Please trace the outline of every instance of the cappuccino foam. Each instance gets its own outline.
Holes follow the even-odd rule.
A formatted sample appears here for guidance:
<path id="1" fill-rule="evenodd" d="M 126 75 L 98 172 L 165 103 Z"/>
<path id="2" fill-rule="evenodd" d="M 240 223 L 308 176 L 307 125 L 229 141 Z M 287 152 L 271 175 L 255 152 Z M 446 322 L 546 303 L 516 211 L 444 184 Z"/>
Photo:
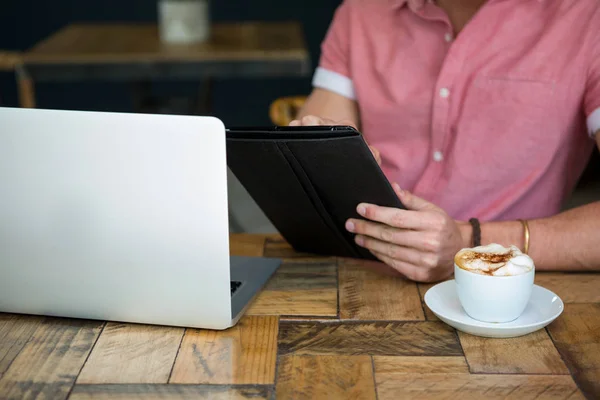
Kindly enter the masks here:
<path id="1" fill-rule="evenodd" d="M 501 245 L 493 243 L 488 245 L 462 249 L 455 255 L 455 263 L 460 268 L 477 274 L 493 276 L 511 276 L 524 274 L 534 269 L 534 265 L 533 261 L 528 255 L 524 254 L 514 245 L 507 248 Z"/>

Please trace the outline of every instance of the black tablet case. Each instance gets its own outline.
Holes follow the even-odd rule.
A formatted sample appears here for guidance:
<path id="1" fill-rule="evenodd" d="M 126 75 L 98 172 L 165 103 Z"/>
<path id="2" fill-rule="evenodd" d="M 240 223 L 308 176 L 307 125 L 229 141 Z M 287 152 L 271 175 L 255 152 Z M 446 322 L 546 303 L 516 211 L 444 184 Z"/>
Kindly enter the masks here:
<path id="1" fill-rule="evenodd" d="M 229 168 L 289 244 L 297 251 L 316 254 L 356 258 L 376 259 L 369 251 L 355 244 L 354 235 L 344 228 L 348 218 L 362 218 L 356 211 L 357 205 L 362 202 L 371 203 L 389 207 L 404 208 L 359 132 L 350 127 L 322 127 L 295 127 L 256 129 L 237 128 L 227 130 L 227 161 Z"/>

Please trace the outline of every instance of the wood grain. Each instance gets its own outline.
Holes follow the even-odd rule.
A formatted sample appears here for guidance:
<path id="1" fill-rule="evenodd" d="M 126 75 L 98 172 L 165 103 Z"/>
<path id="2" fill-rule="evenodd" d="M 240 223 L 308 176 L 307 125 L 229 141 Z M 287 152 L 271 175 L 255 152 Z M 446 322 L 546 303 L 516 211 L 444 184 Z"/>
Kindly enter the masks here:
<path id="1" fill-rule="evenodd" d="M 425 316 L 425 319 L 429 321 L 441 321 L 431 310 L 426 304 L 424 300 L 424 297 L 427 291 L 439 283 L 437 283 L 419 283 L 418 286 L 419 292 L 421 299 L 421 301 Z"/>
<path id="2" fill-rule="evenodd" d="M 289 355 L 281 357 L 276 388 L 276 397 L 283 399 L 322 399 L 326 400 L 345 399 L 376 399 L 371 358 L 368 356 L 329 356 Z"/>
<path id="3" fill-rule="evenodd" d="M 272 389 L 268 386 L 244 386 L 214 385 L 160 385 L 139 384 L 135 385 L 76 385 L 69 400 L 136 400 L 191 399 L 230 400 L 264 399 L 266 400 L 272 398 Z"/>
<path id="4" fill-rule="evenodd" d="M 108 323 L 104 329 L 96 344 L 77 381 L 78 384 L 126 383 L 167 383 L 180 344 L 184 333 L 184 329 L 133 324 Z"/>
<path id="5" fill-rule="evenodd" d="M 236 326 L 225 331 L 215 331 L 191 329 L 186 331 L 169 383 L 190 384 L 274 384 L 277 349 L 278 318 L 271 316 L 245 316 Z"/>
<path id="6" fill-rule="evenodd" d="M 0 314 L 0 378 L 3 375 L 30 339 L 43 320 L 43 317 L 30 316 L 10 314 Z"/>
<path id="7" fill-rule="evenodd" d="M 310 254 L 300 253 L 295 251 L 285 240 L 282 236 L 278 235 L 273 235 L 266 238 L 265 243 L 264 255 L 267 257 L 288 258 L 306 257 L 310 257 Z"/>
<path id="8" fill-rule="evenodd" d="M 452 374 L 456 373 L 469 374 L 468 366 L 464 357 L 457 356 L 449 357 L 429 357 L 425 356 L 409 357 L 379 356 L 374 356 L 375 373 L 384 375 L 397 374 Z"/>
<path id="9" fill-rule="evenodd" d="M 291 316 L 295 315 L 306 316 L 314 316 L 333 317 L 337 316 L 337 292 L 334 290 L 316 289 L 313 290 L 277 291 L 267 290 L 262 292 L 248 310 L 247 315 L 282 315 Z"/>
<path id="10" fill-rule="evenodd" d="M 570 376 L 526 375 L 509 375 L 443 374 L 391 374 L 375 373 L 379 400 L 414 399 L 432 400 L 441 399 L 517 399 L 521 400 L 538 399 L 583 399 L 583 396 Z"/>
<path id="11" fill-rule="evenodd" d="M 600 274 L 596 273 L 537 273 L 535 279 L 535 283 L 554 292 L 562 299 L 564 303 L 600 303 Z"/>
<path id="12" fill-rule="evenodd" d="M 340 320 L 336 317 L 314 316 L 280 316 L 280 321 L 293 322 L 313 322 L 317 321 L 324 322 L 334 321 L 338 321 Z"/>
<path id="13" fill-rule="evenodd" d="M 416 283 L 407 280 L 403 278 L 387 276 L 371 270 L 362 263 L 352 260 L 339 261 L 340 319 L 367 320 L 394 320 L 405 321 L 425 319 Z"/>
<path id="14" fill-rule="evenodd" d="M 12 399 L 29 398 L 35 398 L 62 399 L 66 398 L 102 328 L 102 322 L 91 321 L 49 318 L 44 320 L 32 335 L 31 340 L 27 343 L 0 380 L 0 392 L 4 398 Z"/>
<path id="15" fill-rule="evenodd" d="M 261 293 L 257 297 L 249 309 L 246 315 L 276 315 L 299 316 L 315 316 L 336 317 L 338 312 L 336 264 L 325 261 L 320 263 L 292 263 L 286 262 L 282 264 Z"/>
<path id="16" fill-rule="evenodd" d="M 335 262 L 335 257 L 330 257 L 322 256 L 306 253 L 296 252 L 285 240 L 281 235 L 271 235 L 266 238 L 264 254 L 265 257 L 272 257 L 286 259 L 286 262 L 290 263 L 296 261 L 304 263 L 310 262 L 321 263 L 325 261 Z"/>
<path id="17" fill-rule="evenodd" d="M 136 62 L 175 61 L 258 60 L 297 60 L 304 61 L 309 58 L 300 24 L 293 22 L 274 23 L 262 22 L 237 23 L 216 23 L 211 28 L 211 39 L 203 43 L 186 45 L 170 45 L 160 42 L 157 24 L 75 24 L 67 26 L 39 43 L 23 55 L 24 64 L 79 63 L 113 63 Z"/>
<path id="18" fill-rule="evenodd" d="M 259 257 L 263 255 L 266 237 L 264 235 L 244 234 L 230 234 L 230 254 L 236 256 Z"/>
<path id="19" fill-rule="evenodd" d="M 371 322 L 367 323 L 347 322 L 314 322 L 296 323 L 283 321 L 280 323 L 279 350 L 280 354 L 337 355 L 390 355 L 421 356 L 461 356 L 462 352 L 455 331 L 445 324 L 436 322 Z"/>
<path id="20" fill-rule="evenodd" d="M 549 333 L 578 385 L 589 398 L 600 398 L 600 304 L 567 304 L 563 313 L 558 319 L 548 326 Z"/>
<path id="21" fill-rule="evenodd" d="M 531 334 L 515 338 L 501 339 L 477 337 L 459 331 L 459 338 L 472 373 L 533 374 L 545 374 L 554 375 L 562 374 L 569 375 L 568 370 L 546 331 L 542 329 Z"/>

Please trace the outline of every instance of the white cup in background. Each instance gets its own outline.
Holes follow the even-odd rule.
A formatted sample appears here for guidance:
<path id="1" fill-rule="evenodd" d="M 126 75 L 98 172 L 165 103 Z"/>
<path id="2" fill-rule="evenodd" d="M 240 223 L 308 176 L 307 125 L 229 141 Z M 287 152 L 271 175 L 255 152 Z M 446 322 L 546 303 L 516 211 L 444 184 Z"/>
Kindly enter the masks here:
<path id="1" fill-rule="evenodd" d="M 209 4 L 209 0 L 159 0 L 158 5 L 159 26 L 160 38 L 162 42 L 172 44 L 189 44 L 203 42 L 209 38 L 210 34 L 210 25 Z"/>
<path id="2" fill-rule="evenodd" d="M 529 301 L 533 289 L 535 269 L 532 269 L 526 273 L 512 276 L 497 276 L 483 275 L 465 270 L 455 264 L 455 276 L 456 288 L 459 299 L 466 313 L 472 318 L 483 322 L 496 323 L 510 322 L 518 318 L 524 311 Z"/>

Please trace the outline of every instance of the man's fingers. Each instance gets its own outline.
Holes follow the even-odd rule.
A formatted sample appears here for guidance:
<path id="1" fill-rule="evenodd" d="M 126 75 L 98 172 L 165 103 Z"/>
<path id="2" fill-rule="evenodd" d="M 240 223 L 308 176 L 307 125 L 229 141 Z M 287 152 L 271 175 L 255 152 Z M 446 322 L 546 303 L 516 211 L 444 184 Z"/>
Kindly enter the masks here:
<path id="1" fill-rule="evenodd" d="M 301 124 L 304 126 L 325 125 L 326 125 L 325 121 L 321 118 L 313 115 L 308 115 L 301 118 Z"/>
<path id="2" fill-rule="evenodd" d="M 355 237 L 356 243 L 362 247 L 369 249 L 370 251 L 379 253 L 396 260 L 425 268 L 436 268 L 438 261 L 435 254 L 433 253 L 422 252 L 413 248 L 397 245 L 396 244 L 382 241 L 366 236 L 359 235 Z"/>
<path id="3" fill-rule="evenodd" d="M 296 119 L 290 122 L 288 126 L 353 126 L 356 130 L 356 124 L 351 120 L 343 120 L 335 121 L 328 118 L 324 118 L 313 115 L 307 115 L 299 119 Z"/>
<path id="4" fill-rule="evenodd" d="M 439 247 L 439 241 L 434 233 L 421 232 L 408 229 L 399 229 L 386 225 L 380 223 L 363 220 L 353 219 L 349 219 L 346 225 L 347 230 L 353 233 L 360 235 L 368 236 L 382 241 L 392 243 L 406 247 L 409 247 L 424 251 L 435 252 Z"/>
<path id="5" fill-rule="evenodd" d="M 288 126 L 308 126 L 323 125 L 327 125 L 327 121 L 319 117 L 312 115 L 308 115 L 299 119 L 295 119 L 290 122 Z"/>
<path id="6" fill-rule="evenodd" d="M 384 207 L 368 204 L 360 203 L 357 208 L 357 212 L 362 216 L 369 220 L 379 222 L 396 228 L 420 230 L 432 230 L 436 225 L 442 219 L 437 217 L 437 214 L 420 212 L 421 211 L 404 210 L 396 208 Z"/>
<path id="7" fill-rule="evenodd" d="M 370 146 L 369 147 L 378 165 L 381 165 L 381 156 L 379 150 L 374 147 Z"/>
<path id="8" fill-rule="evenodd" d="M 431 210 L 438 210 L 439 208 L 435 205 L 405 190 L 402 190 L 397 183 L 393 183 L 392 186 L 396 194 L 407 209 L 412 210 L 418 211 Z"/>
<path id="9" fill-rule="evenodd" d="M 380 260 L 387 265 L 393 268 L 400 273 L 405 277 L 410 280 L 418 282 L 427 282 L 431 280 L 428 272 L 425 268 L 416 266 L 409 263 L 391 258 L 387 255 L 375 252 L 371 252 Z"/>

